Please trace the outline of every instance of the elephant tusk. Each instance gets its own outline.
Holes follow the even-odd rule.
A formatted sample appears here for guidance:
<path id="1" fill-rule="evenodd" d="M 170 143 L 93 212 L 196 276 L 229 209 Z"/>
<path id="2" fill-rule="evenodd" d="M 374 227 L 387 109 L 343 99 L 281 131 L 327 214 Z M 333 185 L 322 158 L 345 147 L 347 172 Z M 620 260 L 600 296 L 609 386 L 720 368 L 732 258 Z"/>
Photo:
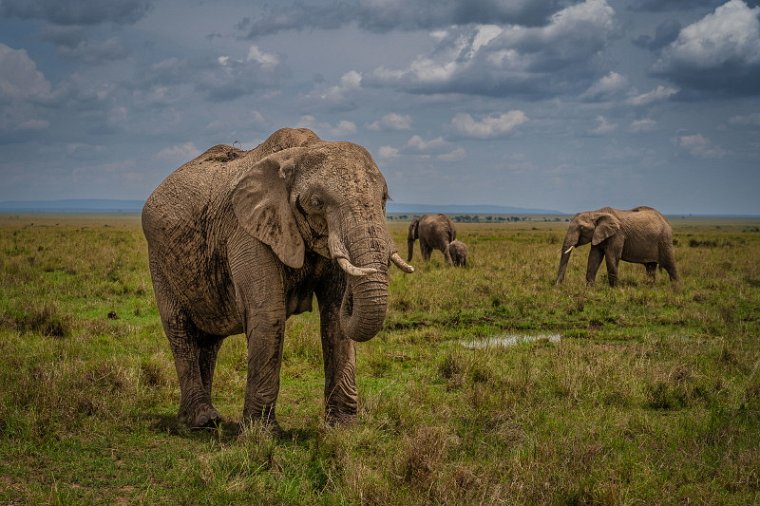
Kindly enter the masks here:
<path id="1" fill-rule="evenodd" d="M 397 252 L 395 252 L 390 256 L 390 260 L 399 268 L 403 271 L 407 273 L 413 273 L 415 269 L 410 265 L 403 260 Z"/>
<path id="2" fill-rule="evenodd" d="M 343 257 L 338 257 L 337 261 L 340 267 L 348 274 L 352 276 L 361 277 L 379 272 L 374 268 L 362 268 L 354 266 L 347 258 Z"/>
<path id="3" fill-rule="evenodd" d="M 562 254 L 569 254 L 574 247 L 575 246 L 571 246 Z"/>

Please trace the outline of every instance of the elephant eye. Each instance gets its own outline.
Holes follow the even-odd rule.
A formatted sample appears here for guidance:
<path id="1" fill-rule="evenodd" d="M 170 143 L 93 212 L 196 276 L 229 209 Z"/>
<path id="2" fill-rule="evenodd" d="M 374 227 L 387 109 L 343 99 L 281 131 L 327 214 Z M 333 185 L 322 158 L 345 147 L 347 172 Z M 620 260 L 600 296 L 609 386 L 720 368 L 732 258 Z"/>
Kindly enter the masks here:
<path id="1" fill-rule="evenodd" d="M 313 209 L 317 210 L 321 210 L 323 208 L 324 204 L 324 203 L 317 195 L 311 197 L 310 201 L 310 205 Z"/>

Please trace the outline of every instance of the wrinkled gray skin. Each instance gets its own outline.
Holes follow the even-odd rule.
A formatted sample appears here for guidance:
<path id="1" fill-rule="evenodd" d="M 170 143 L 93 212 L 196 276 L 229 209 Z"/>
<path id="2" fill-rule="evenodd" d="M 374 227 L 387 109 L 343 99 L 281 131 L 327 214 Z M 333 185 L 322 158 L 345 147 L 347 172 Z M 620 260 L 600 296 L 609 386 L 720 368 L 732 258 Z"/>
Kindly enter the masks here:
<path id="1" fill-rule="evenodd" d="M 456 239 L 456 231 L 453 223 L 445 214 L 433 214 L 431 215 L 424 215 L 411 223 L 408 230 L 408 236 L 407 240 L 408 252 L 407 261 L 411 261 L 413 257 L 414 241 L 419 239 L 421 253 L 424 260 L 429 261 L 433 250 L 438 250 L 442 252 L 448 264 L 452 264 L 452 260 L 448 250 L 449 244 Z"/>
<path id="2" fill-rule="evenodd" d="M 466 244 L 458 240 L 454 240 L 449 244 L 448 248 L 448 252 L 453 266 L 462 267 L 466 267 L 467 263 L 468 250 Z"/>
<path id="3" fill-rule="evenodd" d="M 586 278 L 587 284 L 593 284 L 602 259 L 606 261 L 609 285 L 615 286 L 618 279 L 618 264 L 620 260 L 628 262 L 644 264 L 650 281 L 654 283 L 656 270 L 658 264 L 667 271 L 672 282 L 680 280 L 676 269 L 671 226 L 662 214 L 650 207 L 641 206 L 630 210 L 620 210 L 607 207 L 594 211 L 581 212 L 574 217 L 570 223 L 563 244 L 556 284 L 560 284 L 563 280 L 572 248 L 591 242 L 591 248 L 588 259 Z"/>
<path id="4" fill-rule="evenodd" d="M 169 175 L 149 197 L 141 213 L 155 295 L 164 329 L 172 348 L 181 391 L 179 418 L 193 428 L 216 424 L 222 419 L 212 403 L 211 390 L 217 353 L 225 336 L 244 332 L 247 340 L 247 382 L 242 421 L 261 420 L 277 429 L 275 415 L 285 320 L 291 315 L 311 310 L 313 294 L 318 298 L 325 377 L 324 394 L 328 424 L 353 420 L 357 409 L 354 341 L 367 341 L 380 330 L 386 313 L 389 259 L 399 257 L 386 228 L 383 212 L 388 190 L 384 179 L 368 152 L 358 145 L 342 142 L 323 142 L 309 129 L 281 129 L 248 153 L 225 145 L 217 145 Z"/>

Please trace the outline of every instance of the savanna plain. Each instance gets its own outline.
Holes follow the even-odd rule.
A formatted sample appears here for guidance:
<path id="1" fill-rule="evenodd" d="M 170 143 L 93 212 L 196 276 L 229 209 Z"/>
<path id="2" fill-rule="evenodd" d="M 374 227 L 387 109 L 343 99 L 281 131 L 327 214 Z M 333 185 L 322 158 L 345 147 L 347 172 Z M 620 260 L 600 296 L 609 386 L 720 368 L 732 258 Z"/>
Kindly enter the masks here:
<path id="1" fill-rule="evenodd" d="M 584 286 L 586 247 L 575 251 L 563 286 L 553 287 L 565 224 L 536 221 L 496 224 L 458 224 L 458 236 L 470 246 L 470 264 L 461 270 L 445 266 L 440 252 L 423 264 L 417 247 L 411 276 L 393 268 L 385 329 L 370 342 L 357 344 L 358 419 L 351 427 L 326 427 L 323 421 L 323 378 L 318 313 L 293 316 L 287 325 L 277 416 L 286 433 L 277 438 L 253 424 L 238 434 L 246 377 L 246 347 L 242 335 L 228 338 L 221 350 L 214 383 L 215 405 L 229 421 L 214 431 L 190 431 L 176 422 L 179 393 L 172 357 L 157 314 L 147 266 L 146 245 L 136 216 L 0 216 L 0 504 L 235 504 L 758 504 L 760 491 L 760 221 L 673 219 L 677 263 L 684 282 L 675 288 L 661 271 L 654 286 L 647 283 L 643 266 L 621 263 L 619 287 L 609 288 L 603 266 L 594 287 Z M 555 336 L 552 340 L 524 340 L 513 346 L 471 347 L 471 342 L 506 335 Z M 391 231 L 402 255 L 406 248 L 406 223 L 390 222 Z"/>

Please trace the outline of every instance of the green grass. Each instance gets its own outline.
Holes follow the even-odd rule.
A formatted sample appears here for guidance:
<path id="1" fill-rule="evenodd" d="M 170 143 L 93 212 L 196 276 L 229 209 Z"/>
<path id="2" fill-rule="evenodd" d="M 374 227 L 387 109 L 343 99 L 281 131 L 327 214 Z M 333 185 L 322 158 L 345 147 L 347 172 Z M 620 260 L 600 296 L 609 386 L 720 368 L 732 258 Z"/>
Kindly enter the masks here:
<path id="1" fill-rule="evenodd" d="M 178 387 L 171 354 L 160 325 L 147 270 L 146 247 L 136 217 L 0 217 L 0 504 L 224 504 L 250 502 L 321 504 L 618 504 L 651 503 L 750 504 L 760 501 L 760 230 L 756 221 L 674 220 L 681 287 L 673 288 L 662 271 L 655 286 L 648 286 L 642 265 L 621 264 L 619 288 L 609 288 L 602 268 L 595 287 L 583 286 L 587 248 L 574 253 L 563 287 L 552 287 L 565 223 L 459 224 L 458 235 L 471 249 L 470 268 L 448 269 L 437 251 L 430 263 L 423 264 L 416 249 L 414 275 L 393 271 L 386 329 L 372 341 L 357 346 L 357 378 L 361 395 L 359 421 L 347 428 L 326 428 L 322 421 L 323 374 L 316 313 L 301 315 L 288 320 L 278 415 L 286 436 L 277 440 L 254 425 L 238 436 L 229 424 L 215 432 L 190 432 L 176 422 Z M 230 420 L 240 419 L 245 383 L 245 341 L 234 335 L 222 346 L 215 381 L 215 405 Z M 560 343 L 538 342 L 507 348 L 468 350 L 460 342 L 513 333 L 562 335 Z M 404 249 L 405 223 L 391 223 L 394 239 Z"/>

